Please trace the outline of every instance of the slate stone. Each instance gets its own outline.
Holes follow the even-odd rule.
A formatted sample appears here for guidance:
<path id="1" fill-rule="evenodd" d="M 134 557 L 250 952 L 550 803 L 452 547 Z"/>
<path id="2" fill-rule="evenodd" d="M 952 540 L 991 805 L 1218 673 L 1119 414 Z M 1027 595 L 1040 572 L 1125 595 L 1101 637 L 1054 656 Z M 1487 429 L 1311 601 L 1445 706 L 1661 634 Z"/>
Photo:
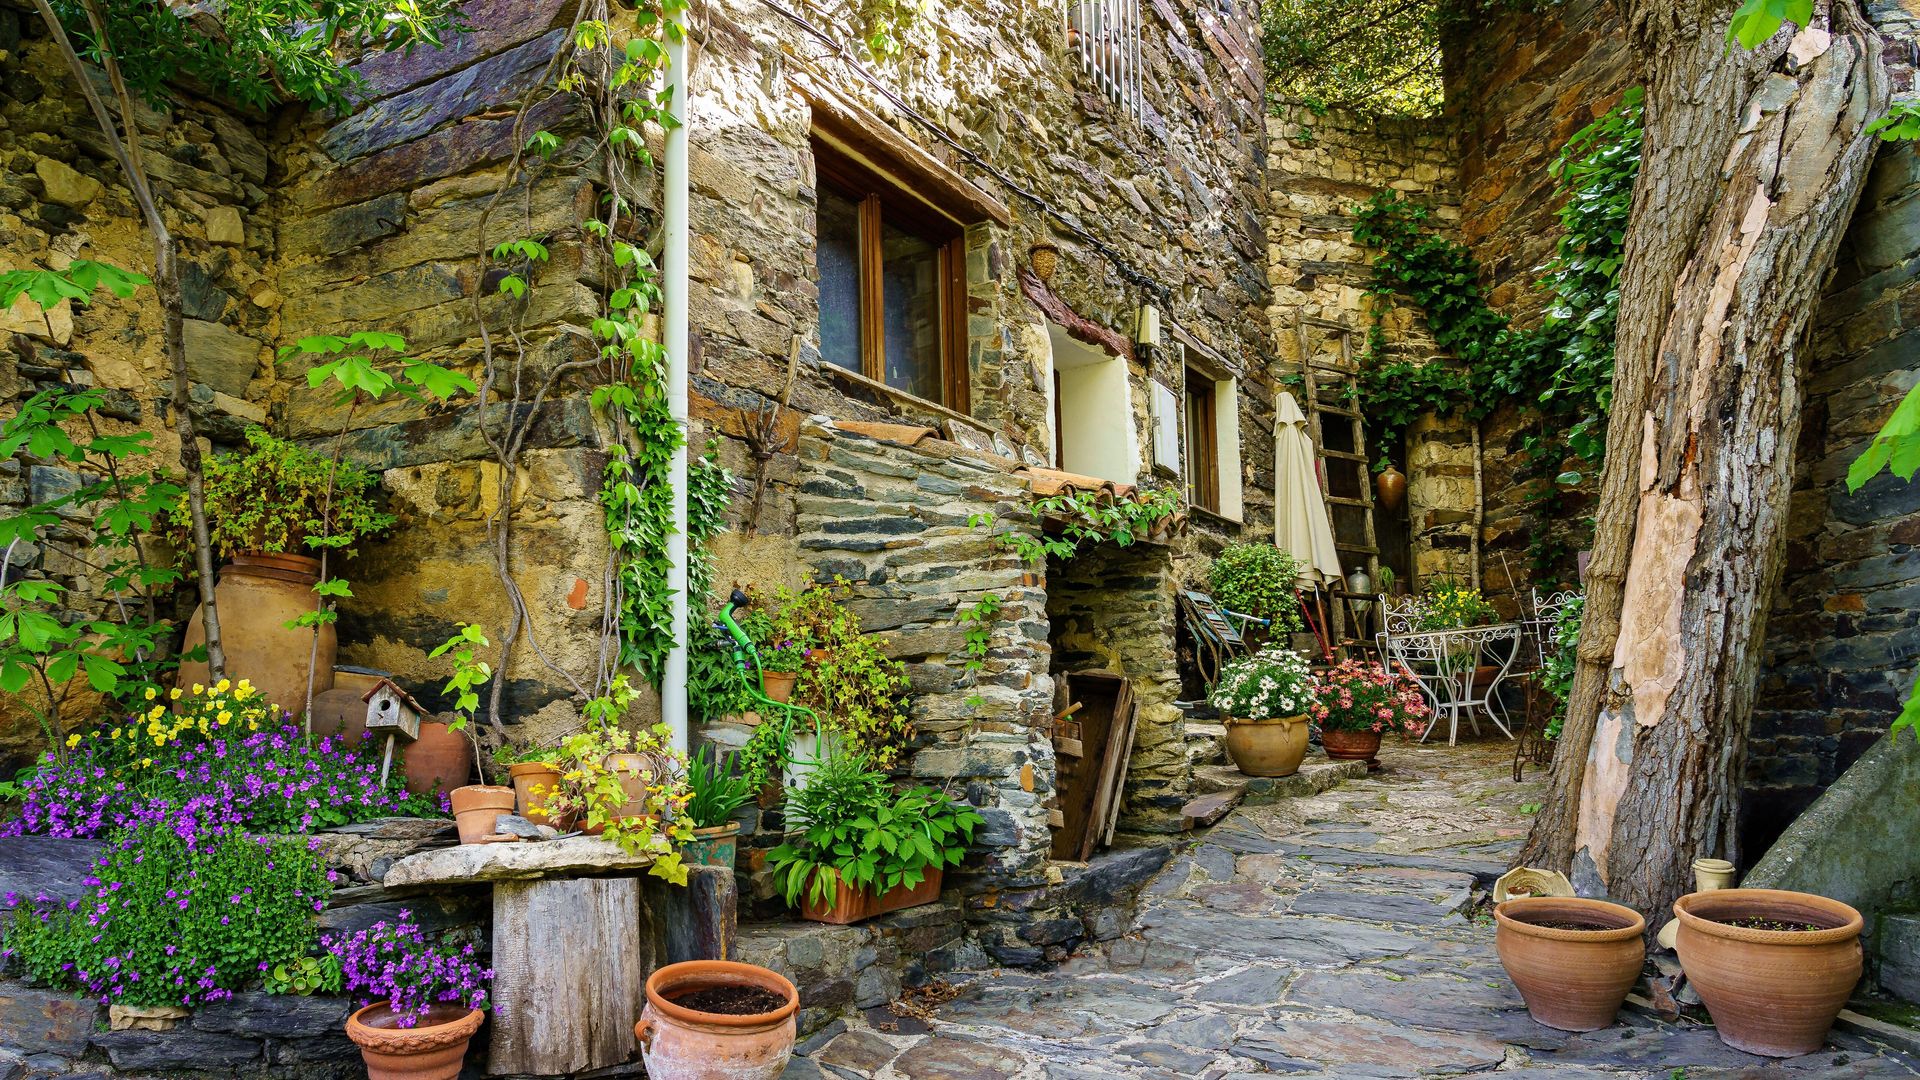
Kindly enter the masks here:
<path id="1" fill-rule="evenodd" d="M 1209 953 L 1229 946 L 1238 958 L 1283 960 L 1307 967 L 1342 966 L 1409 952 L 1419 945 L 1419 939 L 1382 927 L 1303 916 L 1278 916 L 1263 918 L 1248 918 L 1197 908 L 1176 913 L 1162 907 L 1143 914 L 1140 920 L 1144 935 L 1150 940 L 1189 946 Z"/>
<path id="2" fill-rule="evenodd" d="M 92 1036 L 92 1045 L 105 1051 L 117 1070 L 202 1070 L 231 1069 L 260 1062 L 263 1058 L 262 1042 L 186 1027 L 163 1032 L 139 1031 L 102 1032 Z"/>
<path id="3" fill-rule="evenodd" d="M 188 374 L 190 379 L 236 398 L 244 398 L 248 387 L 259 367 L 260 342 L 236 332 L 222 323 L 199 319 L 185 319 L 183 325 Z"/>
<path id="4" fill-rule="evenodd" d="M 912 1047 L 895 1060 L 894 1072 L 910 1080 L 1002 1080 L 1019 1072 L 1025 1062 L 1019 1054 L 986 1045 L 935 1036 Z"/>
<path id="5" fill-rule="evenodd" d="M 1390 1027 L 1374 1023 L 1289 1018 L 1275 1023 L 1235 1043 L 1232 1053 L 1294 1072 L 1306 1063 L 1368 1067 L 1372 1075 L 1420 1075 L 1432 1073 L 1477 1071 L 1493 1068 L 1505 1060 L 1506 1048 L 1500 1041 L 1486 1036 Z"/>
<path id="6" fill-rule="evenodd" d="M 0 899 L 14 893 L 24 902 L 43 895 L 54 901 L 67 901 L 87 895 L 92 891 L 84 882 L 103 852 L 104 844 L 99 841 L 32 836 L 0 839 Z M 0 993 L 4 993 L 4 984 L 0 984 Z"/>
<path id="7" fill-rule="evenodd" d="M 1223 882 L 1231 880 L 1235 872 L 1236 856 L 1234 852 L 1217 844 L 1205 843 L 1200 845 L 1194 850 L 1192 857 L 1197 865 L 1213 880 Z"/>
<path id="8" fill-rule="evenodd" d="M 445 78 L 373 104 L 328 129 L 317 142 L 336 161 L 343 162 L 404 143 L 447 123 L 483 110 L 493 102 L 513 100 L 539 82 L 549 59 L 567 33 L 563 27 L 501 54 L 487 58 Z"/>
<path id="9" fill-rule="evenodd" d="M 0 1038 L 11 1048 L 28 1055 L 45 1053 L 73 1057 L 84 1051 L 103 1010 L 101 1006 L 64 991 L 27 987 L 10 980 L 0 980 Z"/>
<path id="10" fill-rule="evenodd" d="M 1255 966 L 1240 972 L 1208 979 L 1192 996 L 1195 1000 L 1213 1003 L 1253 1006 L 1268 1006 L 1278 1001 L 1291 973 L 1287 968 Z"/>
<path id="11" fill-rule="evenodd" d="M 407 222 L 408 199 L 406 191 L 395 191 L 375 198 L 304 218 L 282 228 L 280 238 L 282 248 L 287 254 L 324 256 L 353 249 L 402 230 Z"/>
<path id="12" fill-rule="evenodd" d="M 1673 1069 L 1716 1068 L 1739 1069 L 1768 1064 L 1769 1059 L 1735 1050 L 1722 1042 L 1711 1028 L 1676 1029 L 1667 1025 L 1641 1021 L 1633 1027 L 1620 1026 L 1575 1036 L 1553 1060 L 1618 1068 L 1659 1070 L 1664 1073 Z"/>
<path id="13" fill-rule="evenodd" d="M 1380 971 L 1304 972 L 1287 991 L 1286 1004 L 1311 1010 L 1343 1009 L 1389 1021 L 1395 1025 L 1487 1034 L 1540 1051 L 1565 1046 L 1571 1035 L 1536 1024 L 1526 1012 L 1524 1003 L 1504 977 L 1496 987 L 1443 973 L 1418 978 L 1392 977 Z"/>
<path id="14" fill-rule="evenodd" d="M 1173 1070 L 1176 1074 L 1184 1076 L 1197 1076 L 1214 1062 L 1216 1055 L 1172 1044 L 1154 1042 L 1128 1046 L 1124 1051 L 1126 1055 L 1146 1065 Z"/>
<path id="15" fill-rule="evenodd" d="M 900 1049 L 876 1034 L 864 1031 L 846 1031 L 811 1056 L 818 1064 L 848 1068 L 861 1073 L 870 1074 L 877 1072 L 898 1055 Z"/>
<path id="16" fill-rule="evenodd" d="M 18 1055 L 0 1048 L 0 1080 L 18 1080 L 26 1074 L 28 1067 L 27 1062 Z"/>
<path id="17" fill-rule="evenodd" d="M 193 1028 L 203 1031 L 254 1037 L 271 1037 L 287 1039 L 319 1036 L 342 1028 L 352 1008 L 348 999 L 340 997 L 289 995 L 272 995 L 259 991 L 241 991 L 226 999 L 196 1007 L 190 1022 Z"/>
<path id="18" fill-rule="evenodd" d="M 1459 909 L 1471 897 L 1458 893 L 1447 902 L 1437 903 L 1419 895 L 1371 893 L 1313 887 L 1301 893 L 1290 902 L 1289 911 L 1300 914 L 1329 915 L 1382 922 L 1430 925 L 1456 919 Z"/>

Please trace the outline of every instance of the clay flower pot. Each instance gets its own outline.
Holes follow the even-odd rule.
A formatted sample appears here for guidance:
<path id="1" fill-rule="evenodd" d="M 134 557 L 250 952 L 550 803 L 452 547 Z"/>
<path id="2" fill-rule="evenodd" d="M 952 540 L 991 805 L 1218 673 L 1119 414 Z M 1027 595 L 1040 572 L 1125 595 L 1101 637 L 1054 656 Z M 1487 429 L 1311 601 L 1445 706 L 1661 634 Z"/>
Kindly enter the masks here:
<path id="1" fill-rule="evenodd" d="M 422 721 L 418 739 L 402 751 L 402 763 L 406 789 L 414 795 L 427 795 L 437 791 L 446 795 L 465 785 L 472 769 L 472 754 L 465 736 L 440 722 Z"/>
<path id="2" fill-rule="evenodd" d="M 1328 757 L 1335 760 L 1349 760 L 1372 761 L 1377 755 L 1381 745 L 1382 733 L 1372 731 L 1323 730 L 1321 734 L 1322 745 Z"/>
<path id="3" fill-rule="evenodd" d="M 515 788 L 485 784 L 460 787 L 453 790 L 449 796 L 461 842 L 467 844 L 493 842 L 497 819 L 504 814 L 512 814 L 516 806 Z"/>
<path id="4" fill-rule="evenodd" d="M 1237 768 L 1247 775 L 1261 777 L 1285 777 L 1297 772 L 1308 748 L 1309 727 L 1305 717 L 1301 716 L 1249 719 L 1223 717 L 1228 751 Z"/>
<path id="5" fill-rule="evenodd" d="M 546 800 L 558 789 L 562 775 L 554 764 L 543 762 L 524 762 L 510 765 L 509 772 L 516 799 L 517 813 L 535 824 L 554 824 L 545 811 Z"/>
<path id="6" fill-rule="evenodd" d="M 1395 467 L 1390 467 L 1376 474 L 1374 479 L 1378 504 L 1383 510 L 1396 511 L 1404 502 L 1407 486 L 1407 477 Z"/>
<path id="7" fill-rule="evenodd" d="M 1512 898 L 1495 906 L 1497 951 L 1509 976 L 1519 990 L 1533 1019 L 1544 1026 L 1567 1031 L 1591 1031 L 1611 1025 L 1645 963 L 1644 918 L 1627 907 L 1596 900 L 1573 897 L 1536 896 Z"/>
<path id="8" fill-rule="evenodd" d="M 1799 1056 L 1817 1051 L 1862 974 L 1861 914 L 1849 905 L 1817 895 L 1772 889 L 1724 889 L 1689 894 L 1676 901 L 1673 910 L 1681 925 L 1675 943 L 1686 976 L 1707 1007 L 1722 1041 L 1736 1049 L 1772 1057 Z M 1726 921 L 1746 919 L 1808 924 L 1819 930 L 1779 930 L 1733 925 Z"/>
<path id="9" fill-rule="evenodd" d="M 678 963 L 659 968 L 648 978 L 645 988 L 647 1002 L 634 1029 L 647 1075 L 655 1080 L 776 1080 L 786 1069 L 796 1036 L 797 990 L 783 975 L 752 964 L 703 960 Z M 772 994 L 783 1003 L 771 1011 L 741 1015 L 707 1011 L 675 1003 L 695 995 L 733 987 L 752 987 Z"/>
<path id="10" fill-rule="evenodd" d="M 333 624 L 320 626 L 316 654 L 313 629 L 286 625 L 314 608 L 317 601 L 312 589 L 319 577 L 319 560 L 307 556 L 286 554 L 237 555 L 218 572 L 215 596 L 220 612 L 227 673 L 232 679 L 247 678 L 267 702 L 298 720 L 306 708 L 309 670 L 313 672 L 313 692 L 317 695 L 332 688 L 337 642 Z M 211 682 L 205 662 L 183 661 L 179 666 L 176 685 L 184 687 Z M 182 654 L 206 643 L 201 611 L 197 608 L 187 627 Z"/>
<path id="11" fill-rule="evenodd" d="M 382 1001 L 358 1010 L 347 1019 L 346 1028 L 349 1038 L 360 1047 L 369 1080 L 454 1080 L 459 1076 L 470 1041 L 484 1020 L 484 1012 L 451 1005 L 436 1005 L 420 1023 L 410 1028 L 397 1027 L 387 1003 Z"/>
<path id="12" fill-rule="evenodd" d="M 648 803 L 649 787 L 666 774 L 670 766 L 664 758 L 652 753 L 621 752 L 607 755 L 603 760 L 603 765 L 615 774 L 628 799 L 616 813 L 621 819 L 649 817 Z"/>
<path id="13" fill-rule="evenodd" d="M 777 672 L 762 670 L 761 675 L 762 689 L 766 696 L 774 701 L 784 703 L 789 701 L 794 691 L 798 676 L 798 672 Z"/>
<path id="14" fill-rule="evenodd" d="M 721 826 L 695 829 L 692 840 L 685 844 L 682 850 L 683 861 L 688 865 L 732 868 L 736 861 L 738 835 L 740 831 L 740 822 L 731 821 Z"/>
<path id="15" fill-rule="evenodd" d="M 809 897 L 801 911 L 802 917 L 809 921 L 840 925 L 850 925 L 878 915 L 935 902 L 939 899 L 944 875 L 944 869 L 934 869 L 927 872 L 921 883 L 915 886 L 899 885 L 880 893 L 853 890 L 844 880 L 836 881 L 836 891 L 832 900 L 823 906 Z"/>

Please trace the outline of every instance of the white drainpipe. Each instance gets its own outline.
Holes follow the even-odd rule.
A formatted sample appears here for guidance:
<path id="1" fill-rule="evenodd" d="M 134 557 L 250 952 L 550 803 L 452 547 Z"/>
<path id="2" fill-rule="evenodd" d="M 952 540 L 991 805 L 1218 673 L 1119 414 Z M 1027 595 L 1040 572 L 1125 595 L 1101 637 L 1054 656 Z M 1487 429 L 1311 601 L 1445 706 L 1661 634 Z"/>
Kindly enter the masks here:
<path id="1" fill-rule="evenodd" d="M 685 434 L 688 420 L 689 288 L 689 154 L 687 46 L 684 41 L 667 43 L 670 113 L 680 122 L 666 131 L 664 153 L 664 247 L 662 265 L 664 344 L 667 356 L 666 386 L 670 412 L 678 428 Z M 667 542 L 671 645 L 661 683 L 662 720 L 669 728 L 672 748 L 684 752 L 688 747 L 687 651 L 688 625 L 688 450 L 684 443 L 673 455 L 668 472 L 672 509 L 672 529 Z"/>

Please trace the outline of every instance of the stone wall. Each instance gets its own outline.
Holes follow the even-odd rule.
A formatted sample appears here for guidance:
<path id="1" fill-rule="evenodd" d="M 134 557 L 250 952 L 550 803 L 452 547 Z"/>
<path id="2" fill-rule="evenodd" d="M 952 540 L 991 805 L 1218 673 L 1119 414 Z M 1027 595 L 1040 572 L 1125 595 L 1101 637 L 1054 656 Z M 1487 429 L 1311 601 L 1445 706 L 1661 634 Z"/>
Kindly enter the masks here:
<path id="1" fill-rule="evenodd" d="M 265 421 L 274 381 L 268 362 L 278 298 L 269 273 L 274 231 L 261 217 L 269 196 L 270 154 L 258 130 L 234 112 L 181 91 L 166 111 L 140 106 L 135 115 L 157 199 L 177 244 L 185 302 L 187 350 L 196 428 L 216 447 L 235 445 L 244 423 Z M 0 0 L 0 269 L 63 269 L 76 258 L 151 274 L 153 251 L 128 184 L 31 3 Z M 45 317 L 24 297 L 0 314 L 0 413 L 9 414 L 36 391 L 65 384 L 102 390 L 106 402 L 94 415 L 103 435 L 151 431 L 152 462 L 158 467 L 177 462 L 178 442 L 169 420 L 171 384 L 160 316 L 150 288 L 123 302 L 102 291 L 89 307 L 63 302 Z M 7 557 L 7 577 L 45 578 L 64 586 L 70 611 L 98 613 L 107 600 L 80 509 L 67 523 L 48 531 L 46 544 L 18 544 Z M 67 463 L 18 457 L 0 462 L 0 515 L 73 491 L 84 478 Z M 40 729 L 24 708 L 45 703 L 7 694 L 0 704 L 0 774 L 8 775 L 43 747 Z M 99 704 L 80 678 L 69 691 L 67 712 L 82 717 Z M 183 619 L 193 602 L 184 596 L 162 614 Z"/>

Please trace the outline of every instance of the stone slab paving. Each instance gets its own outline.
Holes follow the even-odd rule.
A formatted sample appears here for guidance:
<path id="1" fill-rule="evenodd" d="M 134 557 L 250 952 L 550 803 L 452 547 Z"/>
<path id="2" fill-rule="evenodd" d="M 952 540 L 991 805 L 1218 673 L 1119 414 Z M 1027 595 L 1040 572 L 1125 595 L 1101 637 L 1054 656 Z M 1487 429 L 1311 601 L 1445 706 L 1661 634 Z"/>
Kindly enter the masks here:
<path id="1" fill-rule="evenodd" d="M 989 971 L 953 979 L 959 993 L 924 1020 L 879 1009 L 834 1024 L 806 1042 L 786 1075 L 797 1080 L 1116 1080 L 1122 1078 L 1241 1080 L 1278 1074 L 1304 1078 L 1496 1075 L 1508 1080 L 1854 1080 L 1920 1076 L 1920 1060 L 1843 1033 L 1823 1052 L 1779 1063 L 1726 1048 L 1708 1027 L 1627 1013 L 1608 1030 L 1574 1035 L 1534 1024 L 1499 965 L 1490 920 L 1475 904 L 1525 835 L 1529 821 L 1520 808 L 1541 798 L 1542 780 L 1510 781 L 1510 743 L 1485 741 L 1451 747 L 1389 747 L 1381 771 L 1310 797 L 1238 809 L 1176 856 L 1147 888 L 1130 935 L 1088 948 L 1052 971 Z"/>

